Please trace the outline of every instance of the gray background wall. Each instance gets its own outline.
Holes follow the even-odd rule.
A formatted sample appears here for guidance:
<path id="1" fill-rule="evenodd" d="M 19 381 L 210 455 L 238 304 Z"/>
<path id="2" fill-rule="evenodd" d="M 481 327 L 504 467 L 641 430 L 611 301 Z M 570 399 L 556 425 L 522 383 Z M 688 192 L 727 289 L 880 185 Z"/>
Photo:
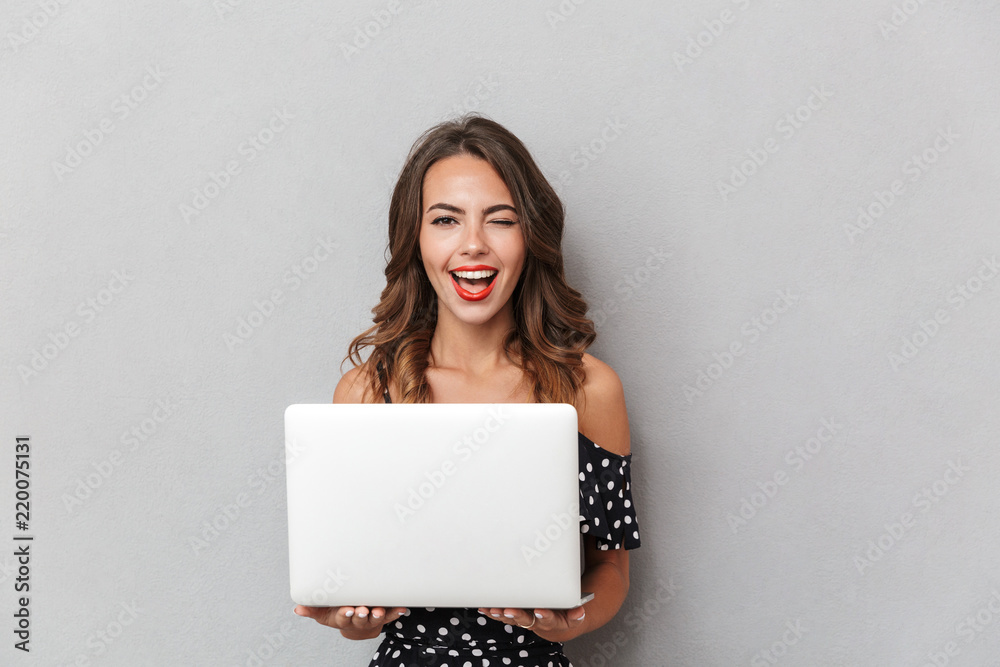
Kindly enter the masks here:
<path id="1" fill-rule="evenodd" d="M 463 110 L 478 110 L 505 124 L 527 143 L 569 208 L 565 247 L 570 279 L 589 301 L 600 335 L 591 352 L 615 367 L 626 386 L 643 548 L 633 553 L 631 596 L 614 622 L 567 645 L 575 665 L 1000 665 L 1000 537 L 997 516 L 998 292 L 998 4 L 900 0 L 799 3 L 758 0 L 659 2 L 301 2 L 65 3 L 6 1 L 0 17 L 0 262 L 2 329 L 3 540 L 13 544 L 13 438 L 32 437 L 32 654 L 20 654 L 8 629 L 0 660 L 40 664 L 365 664 L 375 643 L 354 643 L 293 613 L 288 593 L 281 414 L 287 403 L 329 401 L 348 341 L 365 327 L 381 288 L 388 196 L 406 152 L 420 131 Z M 13 545 L 0 557 L 6 625 L 15 609 Z"/>

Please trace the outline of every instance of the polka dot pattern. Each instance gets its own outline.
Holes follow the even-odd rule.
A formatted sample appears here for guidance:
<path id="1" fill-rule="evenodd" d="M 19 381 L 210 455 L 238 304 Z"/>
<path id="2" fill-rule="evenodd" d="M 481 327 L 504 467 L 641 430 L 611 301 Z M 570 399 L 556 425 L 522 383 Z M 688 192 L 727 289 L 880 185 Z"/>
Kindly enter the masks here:
<path id="1" fill-rule="evenodd" d="M 368 667 L 484 667 L 499 666 L 522 667 L 573 667 L 559 643 L 549 642 L 529 631 L 485 617 L 474 608 L 410 608 L 410 614 L 383 628 L 384 638 Z M 621 456 L 604 449 L 579 433 L 580 491 L 580 532 L 595 537 L 599 549 L 634 549 L 640 546 L 638 525 L 631 495 L 630 472 L 631 455 Z"/>
<path id="2" fill-rule="evenodd" d="M 623 456 L 607 451 L 579 433 L 580 477 L 580 495 L 581 532 L 596 537 L 598 549 L 634 549 L 640 546 L 638 525 L 631 494 L 630 468 L 632 454 Z"/>
<path id="3" fill-rule="evenodd" d="M 384 629 L 384 637 L 368 667 L 463 666 L 485 667 L 507 665 L 514 667 L 573 667 L 568 658 L 564 655 L 562 644 L 547 641 L 528 631 L 485 618 L 476 609 L 442 608 L 430 609 L 410 608 L 410 615 Z M 424 632 L 417 631 L 417 625 L 424 626 Z M 479 619 L 486 620 L 486 626 L 479 624 Z"/>

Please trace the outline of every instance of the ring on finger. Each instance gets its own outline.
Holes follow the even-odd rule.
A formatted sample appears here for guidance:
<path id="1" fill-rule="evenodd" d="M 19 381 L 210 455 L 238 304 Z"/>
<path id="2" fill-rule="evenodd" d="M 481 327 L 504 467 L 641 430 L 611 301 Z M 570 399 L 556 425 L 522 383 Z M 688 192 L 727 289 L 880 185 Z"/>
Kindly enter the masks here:
<path id="1" fill-rule="evenodd" d="M 522 628 L 523 629 L 528 629 L 532 628 L 537 621 L 537 618 L 533 616 L 531 624 L 525 626 L 518 623 L 518 626 Z"/>

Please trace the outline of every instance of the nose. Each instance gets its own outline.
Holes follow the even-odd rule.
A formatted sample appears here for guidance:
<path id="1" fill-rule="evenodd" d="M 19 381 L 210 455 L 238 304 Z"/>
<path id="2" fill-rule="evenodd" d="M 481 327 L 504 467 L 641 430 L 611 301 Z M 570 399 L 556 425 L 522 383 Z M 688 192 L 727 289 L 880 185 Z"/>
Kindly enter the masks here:
<path id="1" fill-rule="evenodd" d="M 485 239 L 482 233 L 482 229 L 481 224 L 473 223 L 465 226 L 465 236 L 463 240 L 463 252 L 467 254 L 481 254 L 487 250 Z"/>

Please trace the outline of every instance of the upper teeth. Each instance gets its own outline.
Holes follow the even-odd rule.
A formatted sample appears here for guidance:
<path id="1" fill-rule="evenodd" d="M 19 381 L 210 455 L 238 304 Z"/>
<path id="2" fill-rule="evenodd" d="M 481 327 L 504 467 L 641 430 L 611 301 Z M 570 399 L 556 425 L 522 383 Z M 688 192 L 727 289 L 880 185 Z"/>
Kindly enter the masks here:
<path id="1" fill-rule="evenodd" d="M 477 271 L 452 271 L 453 274 L 459 277 L 469 279 L 476 279 L 489 277 L 497 273 L 497 271 L 491 270 L 481 270 Z"/>

